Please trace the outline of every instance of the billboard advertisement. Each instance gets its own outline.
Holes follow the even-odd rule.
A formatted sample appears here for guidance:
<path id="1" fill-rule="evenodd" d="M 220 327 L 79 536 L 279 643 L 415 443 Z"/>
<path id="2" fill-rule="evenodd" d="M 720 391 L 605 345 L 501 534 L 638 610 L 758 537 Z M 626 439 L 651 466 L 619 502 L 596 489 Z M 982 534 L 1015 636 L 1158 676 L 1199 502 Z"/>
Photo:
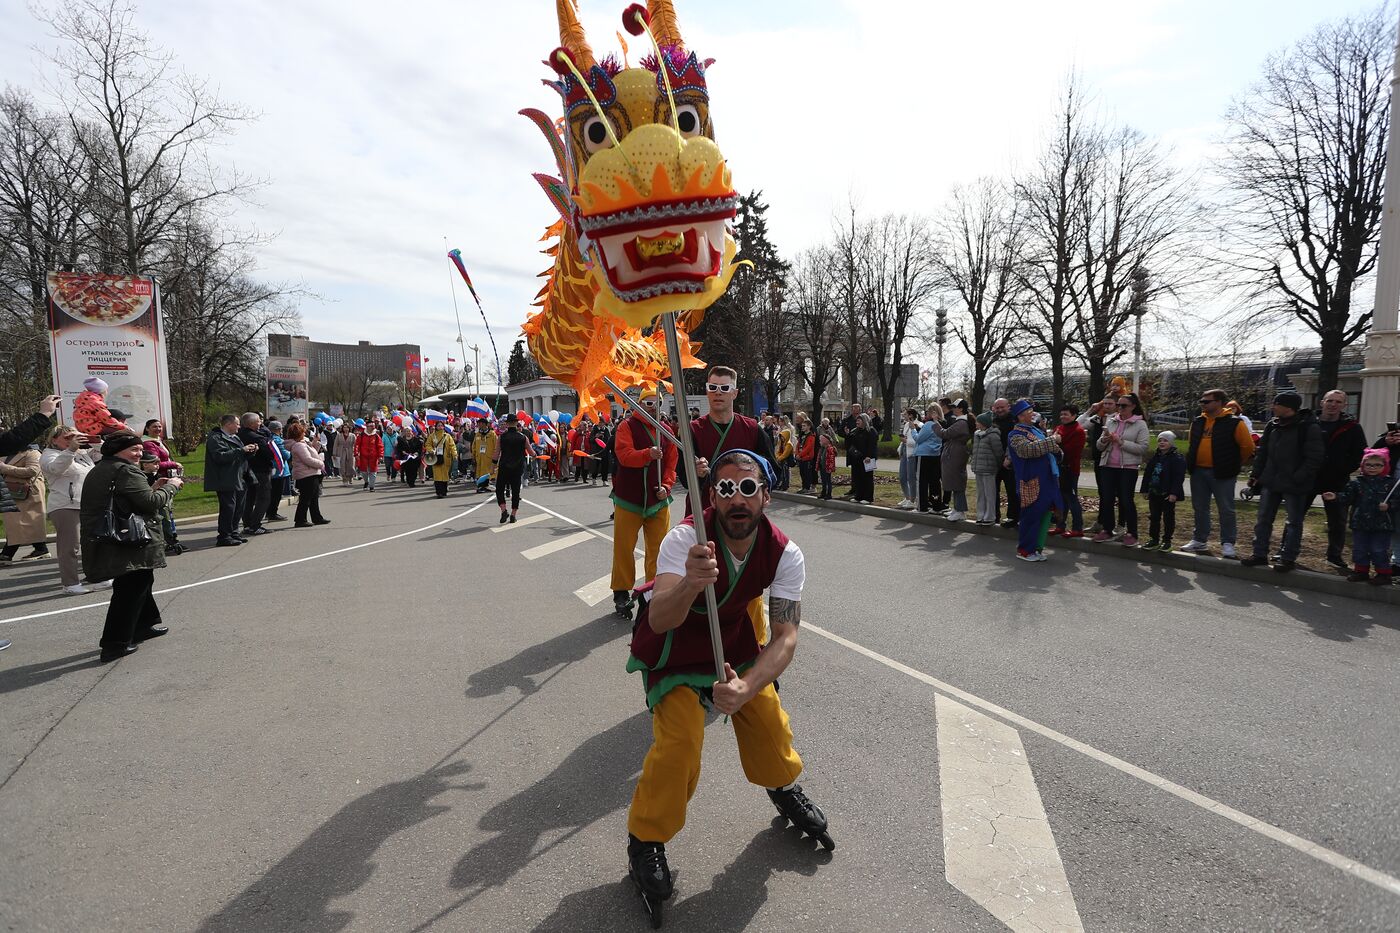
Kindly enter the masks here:
<path id="1" fill-rule="evenodd" d="M 408 391 L 413 394 L 421 391 L 422 379 L 422 364 L 424 360 L 417 353 L 405 353 L 405 384 Z"/>
<path id="2" fill-rule="evenodd" d="M 267 420 L 276 420 L 285 424 L 289 416 L 296 415 L 305 420 L 309 418 L 308 399 L 308 361 L 304 359 L 269 357 L 267 361 L 266 391 L 267 397 Z"/>
<path id="3" fill-rule="evenodd" d="M 47 309 L 55 394 L 63 396 L 62 418 L 71 422 L 74 401 L 88 378 L 97 377 L 107 384 L 106 403 L 111 410 L 120 411 L 126 424 L 139 434 L 148 419 L 159 419 L 169 427 L 171 415 L 170 390 L 158 285 L 152 277 L 82 273 L 49 273 Z"/>

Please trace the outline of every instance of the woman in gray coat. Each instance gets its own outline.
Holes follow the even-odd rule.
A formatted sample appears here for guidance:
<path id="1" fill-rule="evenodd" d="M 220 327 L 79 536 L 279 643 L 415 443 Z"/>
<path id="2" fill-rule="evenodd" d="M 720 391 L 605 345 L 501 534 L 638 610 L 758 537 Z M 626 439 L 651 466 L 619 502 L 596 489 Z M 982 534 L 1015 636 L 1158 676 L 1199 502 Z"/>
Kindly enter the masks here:
<path id="1" fill-rule="evenodd" d="M 949 410 L 949 418 L 941 425 L 935 423 L 934 431 L 942 438 L 941 463 L 941 481 L 944 492 L 952 494 L 952 510 L 945 516 L 949 521 L 956 522 L 965 520 L 967 508 L 967 470 L 970 453 L 969 444 L 972 432 L 972 423 L 968 403 L 962 399 L 958 399 Z"/>
<path id="2" fill-rule="evenodd" d="M 80 512 L 83 568 L 89 581 L 113 580 L 112 594 L 100 643 L 102 663 L 108 662 L 136 651 L 139 642 L 168 633 L 152 594 L 155 569 L 166 567 L 160 515 L 184 482 L 179 477 L 159 478 L 151 485 L 137 465 L 143 452 L 142 440 L 132 432 L 122 432 L 105 437 L 101 448 L 102 458 L 83 481 Z M 110 503 L 120 528 L 129 514 L 143 519 L 150 538 L 144 546 L 132 546 L 97 540 L 98 527 Z"/>

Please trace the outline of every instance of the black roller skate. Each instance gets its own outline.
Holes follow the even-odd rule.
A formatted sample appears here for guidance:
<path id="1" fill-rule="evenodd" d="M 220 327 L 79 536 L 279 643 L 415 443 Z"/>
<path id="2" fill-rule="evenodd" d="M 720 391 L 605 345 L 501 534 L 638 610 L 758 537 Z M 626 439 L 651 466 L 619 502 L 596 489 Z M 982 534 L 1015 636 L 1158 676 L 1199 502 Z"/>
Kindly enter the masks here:
<path id="1" fill-rule="evenodd" d="M 790 788 L 777 790 L 768 789 L 767 793 L 782 817 L 790 821 L 799 831 L 816 840 L 828 851 L 833 851 L 836 845 L 827 831 L 828 823 L 823 811 L 808 799 L 799 784 L 793 784 Z"/>
<path id="2" fill-rule="evenodd" d="M 634 603 L 631 590 L 622 590 L 620 591 L 613 591 L 613 596 L 615 612 L 620 618 L 631 621 L 633 615 Z"/>
<path id="3" fill-rule="evenodd" d="M 671 897 L 673 890 L 671 873 L 666 859 L 664 845 L 656 842 L 642 842 L 629 834 L 628 854 L 629 862 L 629 876 L 635 885 L 647 911 L 653 929 L 660 929 L 663 918 L 663 903 Z"/>

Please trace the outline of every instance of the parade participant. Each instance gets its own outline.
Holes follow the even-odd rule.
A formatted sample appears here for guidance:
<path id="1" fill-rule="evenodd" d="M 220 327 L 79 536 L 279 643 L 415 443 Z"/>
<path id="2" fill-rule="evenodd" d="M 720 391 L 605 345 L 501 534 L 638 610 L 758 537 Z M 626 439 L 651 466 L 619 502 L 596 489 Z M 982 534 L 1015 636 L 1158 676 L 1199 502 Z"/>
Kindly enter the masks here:
<path id="1" fill-rule="evenodd" d="M 446 432 L 441 422 L 435 422 L 424 443 L 423 460 L 429 471 L 434 485 L 436 497 L 443 498 L 447 495 L 452 465 L 457 457 L 457 449 L 451 435 Z"/>
<path id="2" fill-rule="evenodd" d="M 353 426 L 348 422 L 342 422 L 334 438 L 334 454 L 341 481 L 342 486 L 351 486 L 355 477 L 355 443 L 356 439 Z"/>
<path id="3" fill-rule="evenodd" d="M 486 419 L 478 419 L 477 428 L 472 444 L 477 491 L 486 492 L 490 490 L 490 483 L 493 478 L 494 464 L 499 455 L 499 442 L 497 436 Z"/>
<path id="4" fill-rule="evenodd" d="M 733 449 L 747 449 L 757 451 L 771 464 L 774 458 L 771 442 L 756 420 L 735 412 L 734 403 L 738 393 L 737 374 L 731 367 L 715 366 L 707 374 L 706 391 L 709 408 L 707 416 L 693 420 L 691 424 L 697 471 L 701 484 L 702 502 L 708 495 L 708 479 L 709 465 L 720 453 Z M 689 500 L 687 496 L 686 515 L 690 513 Z"/>
<path id="5" fill-rule="evenodd" d="M 355 440 L 355 453 L 356 467 L 364 476 L 366 489 L 371 492 L 376 491 L 376 481 L 379 465 L 384 456 L 384 443 L 377 429 L 377 422 L 371 421 Z"/>
<path id="6" fill-rule="evenodd" d="M 422 465 L 423 442 L 412 429 L 405 428 L 396 450 L 404 483 L 410 488 L 416 487 Z"/>
<path id="7" fill-rule="evenodd" d="M 826 817 L 796 782 L 804 766 L 792 743 L 792 731 L 773 684 L 792 660 L 797 641 L 805 571 L 802 553 L 763 513 L 769 500 L 770 471 L 752 451 L 733 450 L 714 459 L 709 504 L 702 516 L 710 543 L 697 545 L 691 517 L 668 533 L 661 545 L 655 578 L 635 624 L 628 671 L 644 673 L 647 704 L 652 713 L 654 740 L 645 758 L 628 813 L 629 870 L 654 918 L 673 889 L 664 847 L 684 825 L 688 802 L 698 783 L 707 707 L 731 717 L 745 775 L 750 782 L 765 788 L 780 813 L 831 850 Z M 704 595 L 707 584 L 715 587 L 724 652 L 724 681 L 716 681 Z M 768 590 L 774 638 L 761 649 L 747 620 L 746 604 Z"/>
<path id="8" fill-rule="evenodd" d="M 1009 455 L 1015 475 L 1018 509 L 1018 559 L 1031 562 L 1047 560 L 1044 549 L 1053 510 L 1063 508 L 1059 487 L 1057 455 L 1059 451 L 1059 435 L 1046 435 L 1034 422 L 1035 412 L 1031 400 L 1023 398 L 1010 407 L 1010 413 L 1016 423 L 1009 433 Z"/>
<path id="9" fill-rule="evenodd" d="M 634 413 L 618 426 L 614 439 L 614 450 L 619 466 L 612 479 L 614 511 L 614 539 L 611 585 L 615 608 L 620 617 L 630 619 L 633 608 L 632 590 L 636 581 L 634 553 L 639 532 L 643 533 L 645 545 L 644 568 L 647 580 L 655 579 L 658 550 L 670 527 L 671 490 L 675 483 L 678 449 L 675 444 L 663 437 L 639 414 Z M 659 399 L 656 389 L 648 387 L 641 391 L 639 401 L 646 413 L 656 418 Z"/>
<path id="10" fill-rule="evenodd" d="M 506 431 L 499 439 L 499 453 L 496 498 L 501 511 L 500 523 L 515 523 L 520 501 L 522 480 L 528 455 L 528 441 L 524 433 L 519 430 L 516 415 L 508 413 L 505 417 Z M 511 506 L 508 514 L 505 501 L 508 490 L 511 498 Z"/>
<path id="11" fill-rule="evenodd" d="M 392 483 L 397 478 L 397 471 L 394 465 L 399 437 L 399 428 L 392 421 L 386 424 L 382 439 L 384 450 L 383 460 L 387 479 Z"/>

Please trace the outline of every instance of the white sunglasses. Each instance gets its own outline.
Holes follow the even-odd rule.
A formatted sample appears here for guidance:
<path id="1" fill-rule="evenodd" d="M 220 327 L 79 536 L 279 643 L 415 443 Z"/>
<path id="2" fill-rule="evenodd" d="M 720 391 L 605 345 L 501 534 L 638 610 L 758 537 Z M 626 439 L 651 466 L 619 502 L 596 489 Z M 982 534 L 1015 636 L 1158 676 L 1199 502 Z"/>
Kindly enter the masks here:
<path id="1" fill-rule="evenodd" d="M 727 499 L 731 498 L 737 493 L 746 498 L 754 497 L 761 488 L 759 482 L 752 477 L 745 477 L 736 483 L 732 478 L 727 477 L 717 481 L 713 489 L 720 498 Z"/>
<path id="2" fill-rule="evenodd" d="M 731 383 L 706 383 L 706 389 L 709 392 L 724 393 L 731 391 L 735 386 Z"/>

